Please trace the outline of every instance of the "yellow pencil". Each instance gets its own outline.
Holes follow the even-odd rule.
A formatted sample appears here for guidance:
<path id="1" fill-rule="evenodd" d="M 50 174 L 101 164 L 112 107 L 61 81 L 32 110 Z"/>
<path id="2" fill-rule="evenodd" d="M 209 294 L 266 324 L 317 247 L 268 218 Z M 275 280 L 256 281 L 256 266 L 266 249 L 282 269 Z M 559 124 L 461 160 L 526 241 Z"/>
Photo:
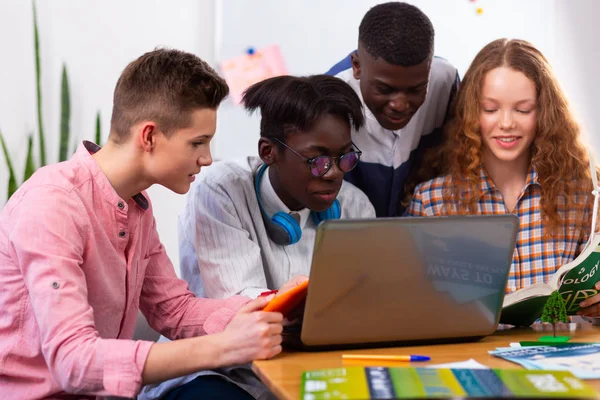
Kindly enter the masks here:
<path id="1" fill-rule="evenodd" d="M 406 362 L 415 361 L 429 361 L 430 357 L 426 356 L 416 355 L 380 355 L 358 354 L 343 354 L 341 359 L 348 360 L 366 360 L 389 361 L 402 361 Z"/>

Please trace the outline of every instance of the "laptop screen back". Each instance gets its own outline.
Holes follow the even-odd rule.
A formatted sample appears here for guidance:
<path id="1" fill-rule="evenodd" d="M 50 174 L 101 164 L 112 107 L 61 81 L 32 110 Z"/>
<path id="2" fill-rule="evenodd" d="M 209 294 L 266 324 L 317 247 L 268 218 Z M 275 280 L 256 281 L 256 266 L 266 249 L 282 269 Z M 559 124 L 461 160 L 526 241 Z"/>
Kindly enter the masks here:
<path id="1" fill-rule="evenodd" d="M 471 216 L 353 220 L 329 220 L 318 226 L 301 337 L 305 345 L 333 345 L 475 337 L 491 334 L 498 324 L 518 228 L 518 218 L 513 215 L 496 216 Z"/>

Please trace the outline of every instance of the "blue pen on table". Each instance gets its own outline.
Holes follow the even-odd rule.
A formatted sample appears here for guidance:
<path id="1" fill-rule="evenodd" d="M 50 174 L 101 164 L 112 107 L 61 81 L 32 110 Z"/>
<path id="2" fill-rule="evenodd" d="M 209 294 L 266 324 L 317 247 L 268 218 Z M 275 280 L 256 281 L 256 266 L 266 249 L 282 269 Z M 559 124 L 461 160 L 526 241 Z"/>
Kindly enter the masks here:
<path id="1" fill-rule="evenodd" d="M 355 360 L 378 361 L 402 361 L 406 362 L 419 361 L 429 361 L 431 358 L 427 356 L 417 355 L 382 355 L 360 354 L 343 354 L 341 359 L 348 360 Z"/>

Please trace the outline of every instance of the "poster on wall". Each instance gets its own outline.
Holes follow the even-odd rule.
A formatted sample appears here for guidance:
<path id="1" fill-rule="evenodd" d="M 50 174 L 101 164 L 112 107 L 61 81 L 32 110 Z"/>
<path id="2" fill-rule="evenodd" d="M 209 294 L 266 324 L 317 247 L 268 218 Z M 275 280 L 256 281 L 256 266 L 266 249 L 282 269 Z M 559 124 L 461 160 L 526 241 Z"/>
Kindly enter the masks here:
<path id="1" fill-rule="evenodd" d="M 237 105 L 241 102 L 243 91 L 253 84 L 268 78 L 287 74 L 288 72 L 278 44 L 273 44 L 264 48 L 257 50 L 249 49 L 247 53 L 220 63 L 221 72 L 230 88 L 230 96 L 234 104 Z"/>

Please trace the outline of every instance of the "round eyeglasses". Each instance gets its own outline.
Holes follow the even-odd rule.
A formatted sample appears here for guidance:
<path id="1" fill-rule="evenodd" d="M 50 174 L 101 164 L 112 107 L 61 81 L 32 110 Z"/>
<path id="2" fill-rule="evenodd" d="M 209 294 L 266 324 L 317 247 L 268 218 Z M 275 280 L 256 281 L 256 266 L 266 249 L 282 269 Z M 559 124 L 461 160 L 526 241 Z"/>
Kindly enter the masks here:
<path id="1" fill-rule="evenodd" d="M 307 162 L 311 174 L 316 177 L 320 177 L 326 174 L 331 168 L 336 161 L 339 169 L 344 173 L 349 172 L 357 166 L 362 152 L 352 142 L 352 145 L 358 150 L 349 152 L 337 157 L 333 157 L 324 155 L 311 158 L 306 157 L 302 155 L 277 138 L 272 138 L 291 151 L 295 154 L 303 159 Z"/>

